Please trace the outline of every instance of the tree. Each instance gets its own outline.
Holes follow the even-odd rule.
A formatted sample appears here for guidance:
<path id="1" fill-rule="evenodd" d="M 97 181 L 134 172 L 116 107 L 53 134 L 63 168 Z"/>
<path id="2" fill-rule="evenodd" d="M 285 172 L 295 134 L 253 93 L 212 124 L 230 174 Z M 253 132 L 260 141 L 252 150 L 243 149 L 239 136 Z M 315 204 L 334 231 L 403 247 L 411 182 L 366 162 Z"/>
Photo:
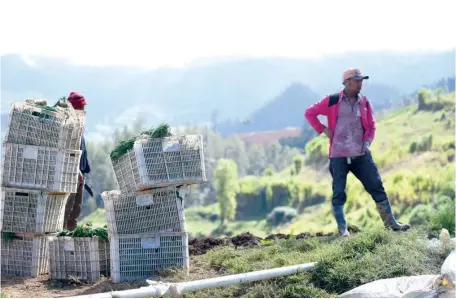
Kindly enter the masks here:
<path id="1" fill-rule="evenodd" d="M 299 174 L 302 168 L 303 164 L 303 160 L 302 156 L 298 155 L 293 158 L 293 162 L 294 166 L 295 174 Z"/>
<path id="2" fill-rule="evenodd" d="M 214 186 L 216 194 L 216 198 L 219 203 L 221 219 L 221 226 L 223 227 L 225 221 L 233 220 L 235 216 L 236 212 L 236 194 L 238 190 L 238 179 L 237 166 L 235 162 L 231 160 L 227 159 L 220 159 L 214 174 Z"/>
<path id="3" fill-rule="evenodd" d="M 249 160 L 249 167 L 247 173 L 247 174 L 254 175 L 261 175 L 266 167 L 267 167 L 267 161 L 265 153 L 265 148 L 262 146 L 258 144 L 253 144 L 249 147 L 248 152 Z"/>
<path id="4" fill-rule="evenodd" d="M 425 89 L 420 89 L 418 93 L 418 110 L 425 110 L 427 106 L 426 101 L 426 99 L 428 95 L 428 91 Z"/>
<path id="5" fill-rule="evenodd" d="M 280 171 L 282 165 L 281 165 L 280 161 L 282 157 L 283 159 L 282 153 L 283 149 L 279 142 L 274 142 L 265 148 L 265 154 L 267 162 L 268 162 L 273 165 L 275 169 L 279 169 Z"/>
<path id="6" fill-rule="evenodd" d="M 219 113 L 217 109 L 216 109 L 212 111 L 211 116 L 211 129 L 213 132 L 217 132 L 218 119 Z"/>
<path id="7" fill-rule="evenodd" d="M 229 138 L 225 140 L 225 151 L 224 158 L 233 160 L 237 164 L 240 177 L 244 176 L 249 165 L 249 158 L 243 141 L 240 137 L 235 135 L 235 136 Z"/>
<path id="8" fill-rule="evenodd" d="M 274 172 L 272 166 L 270 166 L 264 171 L 264 175 L 267 176 L 272 176 Z"/>

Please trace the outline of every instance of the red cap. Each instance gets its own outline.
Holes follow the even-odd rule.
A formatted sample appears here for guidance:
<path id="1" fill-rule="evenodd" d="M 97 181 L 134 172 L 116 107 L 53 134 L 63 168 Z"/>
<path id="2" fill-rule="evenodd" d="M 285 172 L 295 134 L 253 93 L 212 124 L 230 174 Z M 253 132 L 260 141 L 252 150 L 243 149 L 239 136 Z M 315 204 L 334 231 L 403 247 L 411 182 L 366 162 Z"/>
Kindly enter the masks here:
<path id="1" fill-rule="evenodd" d="M 75 92 L 71 92 L 68 98 L 68 100 L 72 105 L 74 109 L 79 110 L 83 109 L 86 104 L 86 100 L 85 100 L 84 96 L 79 93 Z"/>

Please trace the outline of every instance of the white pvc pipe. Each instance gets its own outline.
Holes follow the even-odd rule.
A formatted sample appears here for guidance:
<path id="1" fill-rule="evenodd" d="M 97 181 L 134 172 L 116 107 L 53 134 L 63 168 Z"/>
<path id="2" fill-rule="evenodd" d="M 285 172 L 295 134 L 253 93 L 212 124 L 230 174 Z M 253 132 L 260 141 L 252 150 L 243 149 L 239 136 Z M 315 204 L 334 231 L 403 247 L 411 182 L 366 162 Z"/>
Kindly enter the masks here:
<path id="1" fill-rule="evenodd" d="M 213 278 L 202 280 L 179 283 L 166 283 L 135 289 L 120 291 L 116 291 L 108 293 L 101 293 L 97 294 L 71 297 L 72 298 L 140 298 L 160 297 L 166 294 L 173 297 L 182 297 L 183 293 L 191 292 L 204 289 L 220 287 L 234 284 L 250 282 L 295 274 L 304 271 L 312 270 L 316 264 L 314 263 L 309 263 L 270 269 L 220 277 Z"/>
<path id="2" fill-rule="evenodd" d="M 179 297 L 183 293 L 191 292 L 199 290 L 220 287 L 234 284 L 251 282 L 295 274 L 304 271 L 312 270 L 316 265 L 314 262 L 309 264 L 302 264 L 284 267 L 238 274 L 207 279 L 203 280 L 193 281 L 170 285 L 170 293 L 175 297 Z"/>

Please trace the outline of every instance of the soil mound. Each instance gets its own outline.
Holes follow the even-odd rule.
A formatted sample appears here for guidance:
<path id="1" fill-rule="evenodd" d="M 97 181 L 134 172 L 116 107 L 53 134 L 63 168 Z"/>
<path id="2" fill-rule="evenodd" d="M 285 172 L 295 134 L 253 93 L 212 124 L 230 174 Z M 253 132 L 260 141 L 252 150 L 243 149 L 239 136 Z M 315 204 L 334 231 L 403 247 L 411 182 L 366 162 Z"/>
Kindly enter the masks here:
<path id="1" fill-rule="evenodd" d="M 200 255 L 204 254 L 211 249 L 219 246 L 223 246 L 232 245 L 236 247 L 261 247 L 262 245 L 261 240 L 268 240 L 266 241 L 275 240 L 288 239 L 293 235 L 287 234 L 274 234 L 270 235 L 263 239 L 259 237 L 255 236 L 248 232 L 231 237 L 220 238 L 208 237 L 201 237 L 193 238 L 189 240 L 189 251 L 190 255 Z M 319 232 L 315 234 L 311 234 L 307 232 L 304 232 L 294 236 L 296 240 L 304 239 L 314 237 L 330 237 L 336 235 L 333 233 L 325 233 Z M 359 228 L 353 226 L 349 226 L 348 230 L 352 233 L 356 233 L 360 232 Z"/>

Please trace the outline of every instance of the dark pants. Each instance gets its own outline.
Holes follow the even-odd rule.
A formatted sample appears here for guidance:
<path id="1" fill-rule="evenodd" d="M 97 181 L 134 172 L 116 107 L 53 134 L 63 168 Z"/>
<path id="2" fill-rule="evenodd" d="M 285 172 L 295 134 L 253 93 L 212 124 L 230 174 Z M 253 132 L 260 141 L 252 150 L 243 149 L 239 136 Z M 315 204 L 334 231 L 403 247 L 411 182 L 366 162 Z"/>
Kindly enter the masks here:
<path id="1" fill-rule="evenodd" d="M 80 215 L 82 210 L 82 206 L 84 186 L 84 182 L 78 185 L 77 193 L 72 193 L 69 197 L 65 209 L 64 224 L 64 228 L 70 231 L 74 230 L 77 225 L 77 219 Z"/>
<path id="2" fill-rule="evenodd" d="M 333 192 L 332 203 L 333 206 L 337 206 L 344 205 L 347 199 L 346 192 L 345 193 L 347 177 L 350 170 L 361 182 L 367 192 L 371 195 L 375 202 L 381 202 L 387 199 L 387 195 L 384 189 L 383 184 L 376 165 L 372 157 L 371 153 L 367 153 L 362 156 L 354 158 L 351 158 L 351 164 L 348 164 L 347 158 L 330 158 L 330 165 L 329 169 L 333 179 L 332 188 Z"/>

